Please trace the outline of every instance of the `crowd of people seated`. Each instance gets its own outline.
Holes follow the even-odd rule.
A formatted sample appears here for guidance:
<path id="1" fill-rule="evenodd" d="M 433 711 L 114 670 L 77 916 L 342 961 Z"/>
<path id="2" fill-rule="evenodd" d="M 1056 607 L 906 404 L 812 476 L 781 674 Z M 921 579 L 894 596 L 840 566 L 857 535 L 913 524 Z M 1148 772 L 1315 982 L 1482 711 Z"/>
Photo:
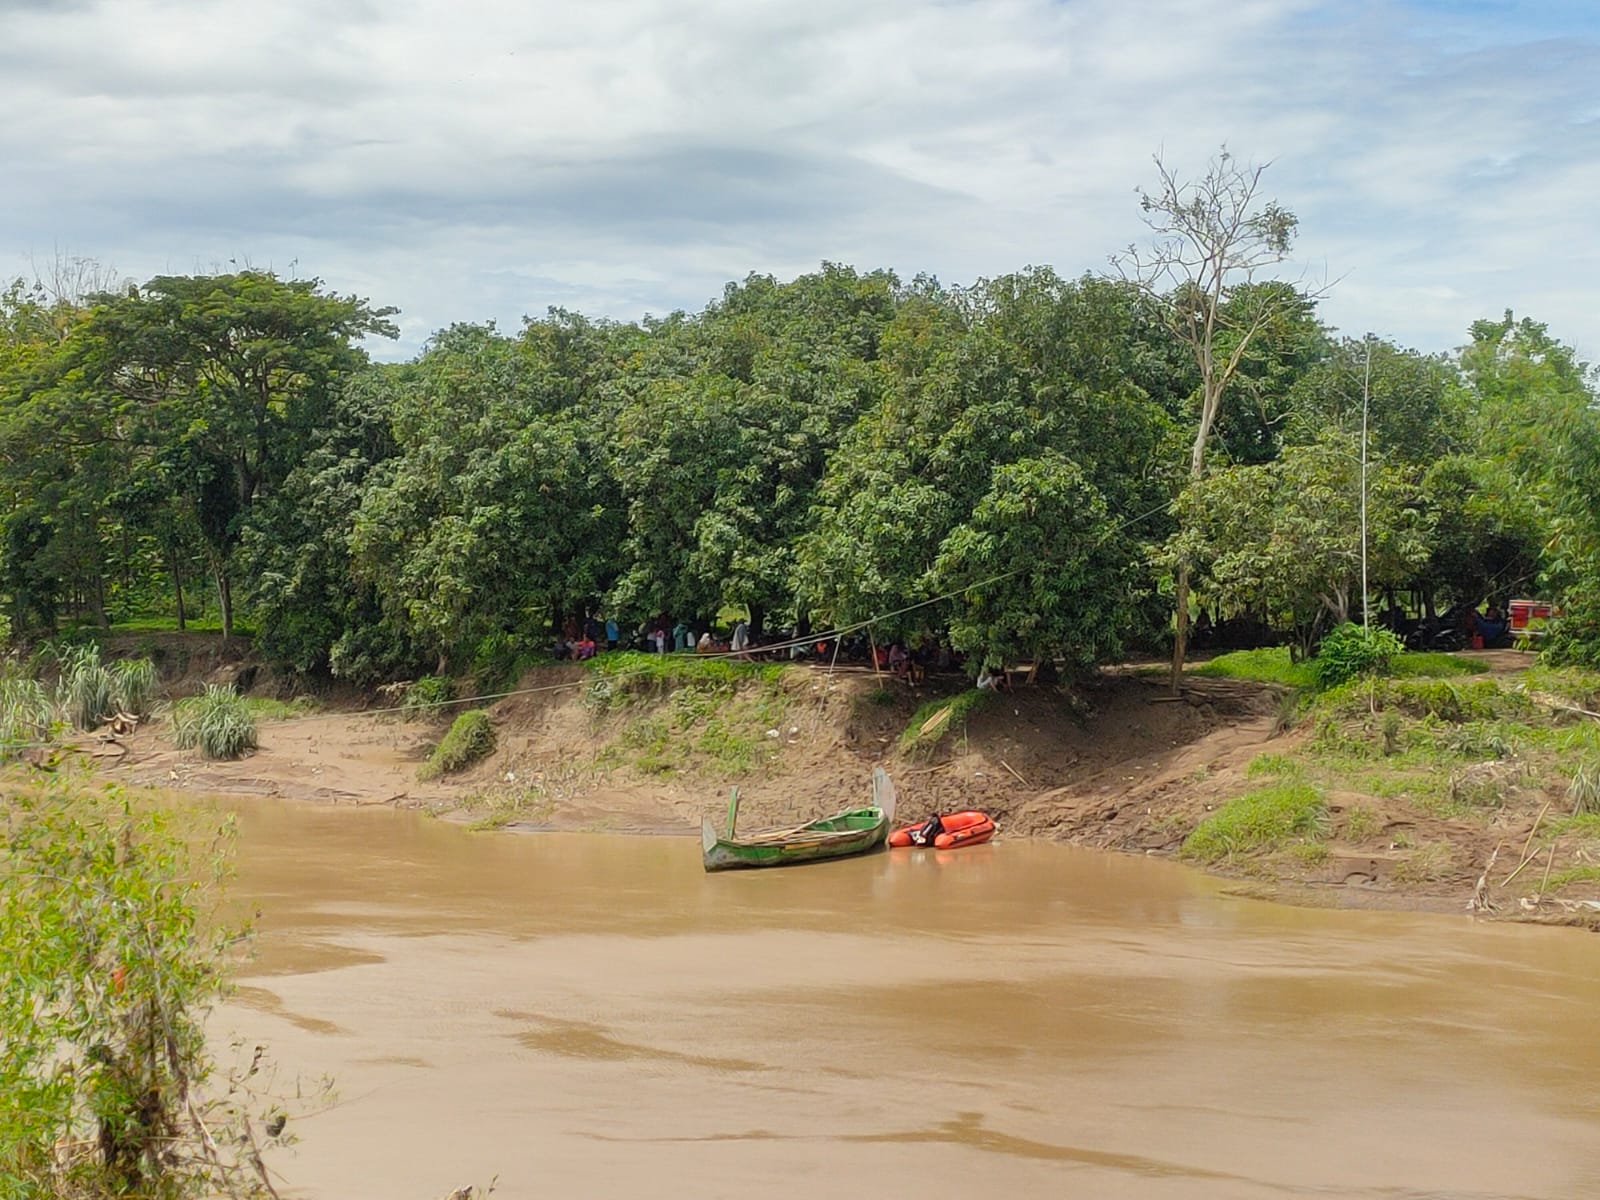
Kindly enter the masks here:
<path id="1" fill-rule="evenodd" d="M 868 665 L 913 685 L 930 673 L 961 670 L 964 666 L 963 656 L 951 647 L 947 638 L 929 631 L 916 638 L 878 643 L 865 631 L 855 631 L 840 638 L 826 636 L 812 637 L 807 627 L 778 628 L 757 633 L 748 620 L 739 619 L 726 631 L 685 619 L 673 621 L 663 617 L 641 623 L 630 631 L 615 618 L 590 617 L 568 623 L 550 645 L 553 659 L 584 662 L 604 650 L 631 650 L 653 653 L 679 652 L 730 655 L 755 660 L 815 661 L 853 665 Z"/>

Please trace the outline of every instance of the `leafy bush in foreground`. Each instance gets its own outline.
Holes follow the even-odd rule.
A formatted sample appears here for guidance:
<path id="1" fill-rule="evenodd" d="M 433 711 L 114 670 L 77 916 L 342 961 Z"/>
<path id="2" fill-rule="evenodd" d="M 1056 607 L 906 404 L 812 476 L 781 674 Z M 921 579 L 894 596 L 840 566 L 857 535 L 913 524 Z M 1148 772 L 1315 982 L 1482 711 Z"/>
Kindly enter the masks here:
<path id="1" fill-rule="evenodd" d="M 462 770 L 485 757 L 494 750 L 496 742 L 495 733 L 488 713 L 482 709 L 474 709 L 461 713 L 418 773 L 420 779 L 432 779 Z"/>
<path id="2" fill-rule="evenodd" d="M 233 1070 L 218 1072 L 207 1047 L 204 1016 L 224 989 L 228 947 L 238 933 L 210 917 L 214 891 L 199 883 L 208 864 L 218 879 L 226 861 L 196 862 L 171 810 L 138 811 L 114 790 L 91 793 L 55 776 L 45 784 L 11 789 L 0 804 L 0 1003 L 0 1197 L 17 1200 L 168 1200 L 204 1196 L 264 1198 L 274 1194 L 259 1152 L 283 1138 L 284 1125 L 270 1099 L 253 1093 L 256 1059 Z"/>

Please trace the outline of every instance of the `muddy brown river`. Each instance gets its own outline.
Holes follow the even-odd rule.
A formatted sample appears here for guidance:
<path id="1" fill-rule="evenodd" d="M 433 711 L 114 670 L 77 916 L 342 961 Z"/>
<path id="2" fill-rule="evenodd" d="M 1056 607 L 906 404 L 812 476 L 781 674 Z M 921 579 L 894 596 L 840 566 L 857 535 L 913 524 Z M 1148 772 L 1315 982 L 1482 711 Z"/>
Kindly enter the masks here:
<path id="1" fill-rule="evenodd" d="M 1468 1200 L 1600 1197 L 1600 936 L 1568 930 L 1492 925 L 1452 916 L 1304 910 L 1225 896 L 1217 883 L 1172 864 L 1014 841 L 943 854 L 904 852 L 785 870 L 704 875 L 693 838 L 479 834 L 411 813 L 235 802 L 241 821 L 239 899 L 261 909 L 258 954 L 218 1024 L 271 1047 L 285 1072 L 337 1077 L 339 1103 L 298 1123 L 302 1144 L 275 1161 L 291 1196 L 427 1200 L 498 1177 L 496 1197 L 956 1197 L 1211 1198 L 1298 1197 Z"/>

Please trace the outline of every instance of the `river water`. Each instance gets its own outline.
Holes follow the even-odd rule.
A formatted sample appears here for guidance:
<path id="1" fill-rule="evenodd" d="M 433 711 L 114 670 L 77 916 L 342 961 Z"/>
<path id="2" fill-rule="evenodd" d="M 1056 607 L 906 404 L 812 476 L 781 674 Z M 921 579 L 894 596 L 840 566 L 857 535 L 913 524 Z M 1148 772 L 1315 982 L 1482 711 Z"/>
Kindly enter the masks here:
<path id="1" fill-rule="evenodd" d="M 270 1046 L 284 1074 L 335 1075 L 340 1102 L 298 1123 L 301 1145 L 275 1161 L 291 1196 L 424 1200 L 497 1176 L 496 1197 L 1020 1197 L 1593 1199 L 1600 1191 L 1600 938 L 1579 931 L 1491 925 L 1453 916 L 1304 910 L 1224 896 L 1216 883 L 1173 864 L 1017 841 L 940 854 L 908 851 L 784 870 L 704 875 L 693 838 L 477 834 L 414 813 L 240 801 L 240 901 L 260 909 L 258 951 L 218 1024 Z"/>

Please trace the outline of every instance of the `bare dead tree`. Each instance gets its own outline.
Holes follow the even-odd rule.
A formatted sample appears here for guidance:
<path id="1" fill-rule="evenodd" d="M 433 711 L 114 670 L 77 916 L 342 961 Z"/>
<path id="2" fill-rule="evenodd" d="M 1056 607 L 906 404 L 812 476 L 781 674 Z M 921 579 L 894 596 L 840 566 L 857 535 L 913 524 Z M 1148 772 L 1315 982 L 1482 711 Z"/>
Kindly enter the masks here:
<path id="1" fill-rule="evenodd" d="M 1133 244 L 1110 260 L 1118 275 L 1156 300 L 1170 330 L 1191 352 L 1200 377 L 1200 410 L 1190 461 L 1191 481 L 1203 473 L 1208 440 L 1225 395 L 1253 341 L 1261 332 L 1304 300 L 1321 296 L 1326 286 L 1307 293 L 1301 286 L 1250 288 L 1265 270 L 1287 259 L 1299 221 L 1290 210 L 1260 196 L 1261 177 L 1269 164 L 1241 164 L 1224 146 L 1195 181 L 1182 181 L 1158 153 L 1154 159 L 1159 179 L 1155 191 L 1139 190 L 1143 218 L 1151 233 L 1147 245 Z M 1175 637 L 1171 684 L 1174 694 L 1179 688 L 1188 635 L 1189 563 L 1180 559 L 1175 584 Z"/>

